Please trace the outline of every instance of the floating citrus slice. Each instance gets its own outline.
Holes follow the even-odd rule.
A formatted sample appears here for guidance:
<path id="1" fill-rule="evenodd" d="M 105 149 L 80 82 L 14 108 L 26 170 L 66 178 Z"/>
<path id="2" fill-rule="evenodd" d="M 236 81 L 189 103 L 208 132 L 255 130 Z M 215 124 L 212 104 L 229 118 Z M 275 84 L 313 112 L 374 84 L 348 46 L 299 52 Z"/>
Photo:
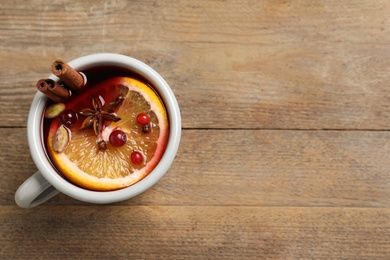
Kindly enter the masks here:
<path id="1" fill-rule="evenodd" d="M 149 174 L 156 167 L 164 152 L 167 144 L 169 128 L 167 115 L 164 105 L 154 90 L 144 83 L 134 78 L 121 77 L 110 79 L 85 91 L 66 104 L 65 111 L 57 118 L 53 120 L 50 126 L 47 142 L 48 152 L 57 169 L 68 179 L 75 184 L 88 189 L 103 191 L 120 189 L 131 185 L 139 181 Z"/>

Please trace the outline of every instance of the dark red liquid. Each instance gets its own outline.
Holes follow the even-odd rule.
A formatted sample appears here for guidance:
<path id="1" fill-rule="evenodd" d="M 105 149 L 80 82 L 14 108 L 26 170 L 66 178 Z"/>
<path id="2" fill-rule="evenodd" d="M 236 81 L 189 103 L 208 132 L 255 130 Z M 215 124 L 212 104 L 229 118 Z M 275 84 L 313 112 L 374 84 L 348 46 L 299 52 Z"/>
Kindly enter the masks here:
<path id="1" fill-rule="evenodd" d="M 137 74 L 128 70 L 124 68 L 113 66 L 100 66 L 82 70 L 78 71 L 84 73 L 87 79 L 87 83 L 77 92 L 73 92 L 70 98 L 64 101 L 65 104 L 71 101 L 75 97 L 91 88 L 98 85 L 108 79 L 116 77 L 129 77 L 134 78 L 148 85 L 153 89 L 153 88 L 149 82 Z M 43 135 L 45 147 L 47 150 L 47 138 L 49 130 L 52 120 L 50 119 L 44 118 L 43 123 Z M 51 105 L 53 102 L 48 99 L 47 106 Z M 86 102 L 90 102 L 88 99 Z M 49 159 L 50 157 L 47 155 Z"/>
<path id="2" fill-rule="evenodd" d="M 87 84 L 83 87 L 81 91 L 84 91 L 91 87 L 95 86 L 100 83 L 106 80 L 107 79 L 115 77 L 131 77 L 139 80 L 145 83 L 150 86 L 152 85 L 143 78 L 137 74 L 126 69 L 121 67 L 109 66 L 97 66 L 99 67 L 95 67 L 88 69 L 84 70 L 80 70 L 80 72 L 84 73 L 86 75 L 87 79 Z"/>

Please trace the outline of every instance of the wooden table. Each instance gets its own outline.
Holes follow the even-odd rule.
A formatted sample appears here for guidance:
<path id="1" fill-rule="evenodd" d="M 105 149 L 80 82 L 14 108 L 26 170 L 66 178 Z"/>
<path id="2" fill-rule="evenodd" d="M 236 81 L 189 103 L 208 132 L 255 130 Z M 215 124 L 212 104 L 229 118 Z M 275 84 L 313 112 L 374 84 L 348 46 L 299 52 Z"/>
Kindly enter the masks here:
<path id="1" fill-rule="evenodd" d="M 328 1 L 249 0 L 137 1 L 25 1 L 2 0 L 0 4 L 0 156 L 2 180 L 0 184 L 0 259 L 390 259 L 390 2 L 386 0 Z M 37 80 L 50 75 L 49 66 L 54 59 L 59 58 L 69 61 L 77 57 L 100 52 L 121 53 L 143 61 L 159 71 L 173 89 L 181 108 L 183 124 L 182 141 L 175 162 L 164 178 L 153 188 L 133 199 L 110 205 L 94 205 L 78 201 L 60 194 L 43 205 L 27 210 L 18 208 L 14 202 L 14 194 L 19 185 L 37 170 L 27 149 L 26 120 Z"/>

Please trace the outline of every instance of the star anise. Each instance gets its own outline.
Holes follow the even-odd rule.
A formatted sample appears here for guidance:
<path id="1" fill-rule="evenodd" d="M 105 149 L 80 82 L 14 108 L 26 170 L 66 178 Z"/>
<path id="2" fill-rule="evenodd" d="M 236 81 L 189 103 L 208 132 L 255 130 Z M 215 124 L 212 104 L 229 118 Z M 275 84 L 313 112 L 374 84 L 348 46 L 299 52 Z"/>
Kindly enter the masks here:
<path id="1" fill-rule="evenodd" d="M 92 104 L 93 108 L 86 108 L 80 111 L 79 114 L 86 117 L 83 122 L 79 130 L 86 129 L 92 127 L 96 136 L 99 137 L 98 146 L 100 151 L 106 149 L 105 141 L 103 139 L 102 134 L 105 122 L 106 121 L 111 121 L 116 122 L 122 119 L 116 115 L 115 111 L 118 106 L 123 102 L 124 96 L 120 95 L 116 100 L 104 106 L 102 103 L 101 97 L 98 98 L 94 96 L 92 98 Z"/>

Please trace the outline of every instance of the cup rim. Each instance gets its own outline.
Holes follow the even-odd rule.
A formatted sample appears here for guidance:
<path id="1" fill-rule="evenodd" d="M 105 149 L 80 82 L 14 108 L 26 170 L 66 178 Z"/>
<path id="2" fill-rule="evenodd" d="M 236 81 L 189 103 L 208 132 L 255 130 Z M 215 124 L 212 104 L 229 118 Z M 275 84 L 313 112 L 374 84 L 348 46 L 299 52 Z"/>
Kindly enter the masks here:
<path id="1" fill-rule="evenodd" d="M 73 184 L 60 175 L 54 167 L 46 154 L 44 147 L 42 126 L 43 122 L 43 113 L 47 99 L 45 95 L 37 91 L 30 108 L 27 126 L 28 138 L 28 142 L 32 158 L 38 169 L 45 179 L 59 191 L 69 196 L 82 201 L 100 204 L 111 203 L 126 200 L 138 195 L 155 185 L 165 174 L 168 170 L 173 162 L 179 146 L 181 135 L 181 119 L 180 110 L 175 96 L 167 82 L 162 77 L 159 73 L 146 64 L 134 58 L 120 54 L 108 53 L 98 53 L 84 56 L 72 60 L 68 64 L 77 70 L 81 70 L 90 67 L 99 65 L 108 65 L 124 67 L 133 71 L 146 79 L 156 88 L 166 107 L 168 114 L 169 126 L 169 137 L 166 149 L 163 156 L 155 168 L 144 178 L 140 181 L 128 187 L 122 189 L 111 191 L 95 191 L 82 188 Z M 58 78 L 52 74 L 48 77 L 54 80 L 58 80 Z"/>

